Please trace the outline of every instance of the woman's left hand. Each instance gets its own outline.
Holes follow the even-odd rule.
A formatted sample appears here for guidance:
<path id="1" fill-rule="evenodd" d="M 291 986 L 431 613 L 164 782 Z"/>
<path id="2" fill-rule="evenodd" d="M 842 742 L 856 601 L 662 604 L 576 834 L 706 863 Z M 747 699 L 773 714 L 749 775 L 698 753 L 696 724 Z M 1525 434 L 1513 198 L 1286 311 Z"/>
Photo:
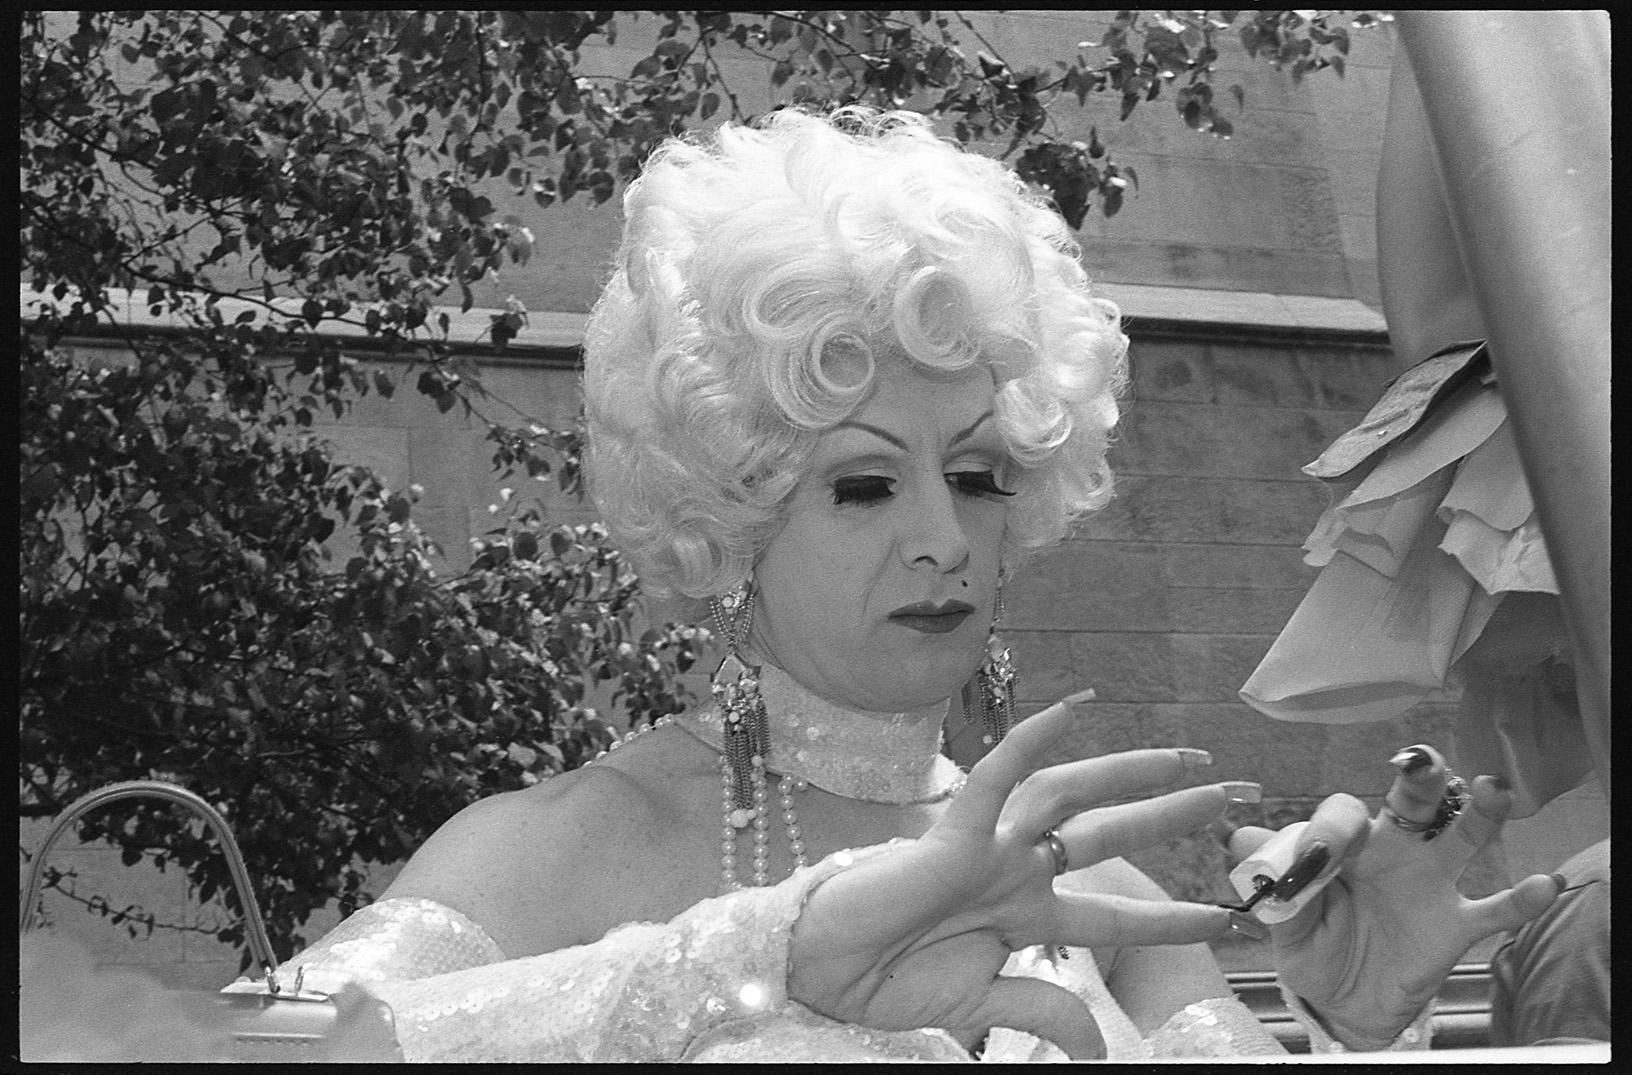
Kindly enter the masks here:
<path id="1" fill-rule="evenodd" d="M 1454 886 L 1472 857 L 1497 834 L 1511 806 L 1512 794 L 1493 776 L 1481 776 L 1471 782 L 1466 808 L 1431 840 L 1397 823 L 1427 827 L 1439 811 L 1450 776 L 1443 757 L 1430 747 L 1416 746 L 1401 752 L 1394 761 L 1402 769 L 1376 818 L 1358 798 L 1340 793 L 1323 801 L 1298 839 L 1298 853 L 1324 842 L 1331 856 L 1321 874 L 1340 871 L 1294 918 L 1271 927 L 1281 981 L 1310 1007 L 1345 1046 L 1358 1050 L 1385 1049 L 1418 1015 L 1471 945 L 1494 932 L 1517 927 L 1542 913 L 1558 895 L 1560 884 L 1547 874 L 1531 875 L 1507 890 L 1479 899 L 1465 899 Z M 1243 859 L 1273 835 L 1268 829 L 1238 829 L 1229 840 L 1232 855 Z"/>
<path id="2" fill-rule="evenodd" d="M 1036 978 L 1001 974 L 1011 953 L 1039 943 L 1081 946 L 1192 943 L 1224 935 L 1236 916 L 1216 906 L 1073 891 L 1054 887 L 1057 874 L 1183 835 L 1218 817 L 1241 785 L 1214 784 L 1132 801 L 1127 798 L 1173 783 L 1188 773 L 1200 752 L 1139 750 L 1039 769 L 1043 757 L 1074 719 L 1069 703 L 1060 703 L 1025 720 L 974 767 L 964 788 L 924 837 L 874 851 L 812 888 L 791 934 L 787 996 L 834 1020 L 888 1030 L 940 1027 L 968 1047 L 999 1025 L 1051 1040 L 1075 1060 L 1105 1055 L 1102 1036 L 1086 1004 L 1068 988 Z"/>

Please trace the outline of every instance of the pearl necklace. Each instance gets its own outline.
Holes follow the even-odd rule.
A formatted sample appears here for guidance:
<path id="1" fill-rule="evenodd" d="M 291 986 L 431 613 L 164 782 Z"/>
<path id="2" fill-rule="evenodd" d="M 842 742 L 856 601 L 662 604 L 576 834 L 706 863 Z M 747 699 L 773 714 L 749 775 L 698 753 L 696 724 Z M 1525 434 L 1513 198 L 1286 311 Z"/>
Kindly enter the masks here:
<path id="1" fill-rule="evenodd" d="M 614 751 L 652 728 L 676 725 L 720 754 L 721 791 L 720 872 L 722 894 L 742 887 L 737 870 L 738 832 L 751 826 L 754 846 L 751 885 L 761 887 L 770 884 L 769 861 L 771 816 L 769 775 L 776 774 L 779 812 L 796 869 L 809 864 L 794 795 L 814 786 L 839 796 L 867 802 L 901 805 L 941 802 L 961 788 L 966 775 L 939 751 L 947 702 L 909 713 L 884 713 L 847 709 L 816 696 L 780 669 L 765 664 L 760 672 L 760 688 L 770 722 L 771 758 L 755 760 L 750 779 L 753 807 L 746 809 L 735 807 L 730 763 L 724 752 L 724 722 L 716 707 L 657 719 L 650 727 L 633 730 L 609 746 Z"/>
<path id="2" fill-rule="evenodd" d="M 771 758 L 754 760 L 750 777 L 753 805 L 749 810 L 734 806 L 732 769 L 724 752 L 724 723 L 717 707 L 675 717 L 673 722 L 720 754 L 722 817 L 720 836 L 721 891 L 739 888 L 736 861 L 738 832 L 753 827 L 753 886 L 769 885 L 770 797 L 768 774 L 779 774 L 778 803 L 795 868 L 809 864 L 793 795 L 812 785 L 836 795 L 867 802 L 894 804 L 932 803 L 947 798 L 963 785 L 963 774 L 940 750 L 946 702 L 910 713 L 882 713 L 847 709 L 816 696 L 780 669 L 766 664 L 759 675 L 759 687 L 770 723 Z"/>

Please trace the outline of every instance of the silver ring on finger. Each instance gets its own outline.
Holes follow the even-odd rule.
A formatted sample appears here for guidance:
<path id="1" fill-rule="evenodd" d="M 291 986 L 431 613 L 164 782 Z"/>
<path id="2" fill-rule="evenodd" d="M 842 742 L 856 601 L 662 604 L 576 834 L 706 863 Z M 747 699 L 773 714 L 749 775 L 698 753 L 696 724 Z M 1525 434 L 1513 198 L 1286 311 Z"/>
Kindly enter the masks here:
<path id="1" fill-rule="evenodd" d="M 1416 822 L 1402 817 L 1385 803 L 1383 813 L 1395 826 L 1405 831 L 1421 835 L 1424 841 L 1431 841 L 1452 824 L 1465 809 L 1470 799 L 1467 783 L 1447 767 L 1446 772 L 1446 787 L 1433 818 L 1425 822 Z"/>
<path id="2" fill-rule="evenodd" d="M 1070 868 L 1068 853 L 1066 846 L 1055 828 L 1050 828 L 1043 833 L 1042 839 L 1046 844 L 1052 857 L 1055 877 L 1067 873 Z"/>

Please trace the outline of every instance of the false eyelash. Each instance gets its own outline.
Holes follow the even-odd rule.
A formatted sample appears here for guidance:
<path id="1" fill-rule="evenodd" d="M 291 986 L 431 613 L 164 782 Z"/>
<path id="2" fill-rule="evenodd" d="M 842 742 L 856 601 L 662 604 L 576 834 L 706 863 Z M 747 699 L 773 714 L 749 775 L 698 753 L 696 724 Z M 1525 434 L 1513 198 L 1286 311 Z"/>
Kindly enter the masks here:
<path id="1" fill-rule="evenodd" d="M 880 476 L 862 476 L 840 479 L 833 484 L 833 501 L 834 505 L 855 504 L 867 505 L 879 502 L 893 495 L 894 480 Z M 949 477 L 958 491 L 966 495 L 990 495 L 1012 498 L 1016 493 L 997 486 L 995 475 L 988 471 L 953 472 Z"/>
<path id="2" fill-rule="evenodd" d="M 851 503 L 866 505 L 878 502 L 893 495 L 893 480 L 878 475 L 838 479 L 833 486 L 833 502 L 836 506 Z"/>
<path id="3" fill-rule="evenodd" d="M 961 491 L 972 494 L 987 494 L 1008 497 L 1016 495 L 1013 491 L 1005 490 L 998 486 L 994 474 L 987 471 L 956 472 L 952 476 Z"/>

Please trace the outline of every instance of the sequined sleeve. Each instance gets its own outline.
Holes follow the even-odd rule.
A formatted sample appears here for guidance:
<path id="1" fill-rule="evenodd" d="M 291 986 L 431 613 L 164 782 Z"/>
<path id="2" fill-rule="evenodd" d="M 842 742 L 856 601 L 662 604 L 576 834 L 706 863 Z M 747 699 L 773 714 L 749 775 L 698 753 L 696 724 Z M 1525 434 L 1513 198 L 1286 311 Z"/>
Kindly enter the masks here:
<path id="1" fill-rule="evenodd" d="M 1285 1055 L 1286 1050 L 1239 999 L 1231 996 L 1206 999 L 1190 1004 L 1173 1015 L 1145 1040 L 1152 1059 L 1162 1059 Z"/>
<path id="2" fill-rule="evenodd" d="M 292 988 L 298 979 L 303 989 L 333 994 L 348 982 L 370 983 L 424 978 L 502 961 L 505 957 L 497 944 L 479 926 L 458 911 L 428 899 L 395 896 L 361 908 L 312 945 L 278 967 L 279 985 Z"/>
<path id="3" fill-rule="evenodd" d="M 597 942 L 530 957 L 505 960 L 426 977 L 372 981 L 368 988 L 391 1007 L 404 1058 L 411 1062 L 468 1061 L 656 1061 L 681 1059 L 695 1038 L 738 1020 L 751 1019 L 787 1006 L 786 983 L 790 932 L 809 890 L 852 860 L 834 855 L 772 887 L 747 889 L 698 903 L 666 924 L 634 923 L 618 927 Z"/>
<path id="4" fill-rule="evenodd" d="M 1170 1018 L 1145 1041 L 1155 1059 L 1238 1056 L 1266 1056 L 1286 1053 L 1284 1049 L 1244 1004 L 1234 997 L 1220 997 L 1192 1003 Z M 1287 1007 L 1309 1034 L 1311 1053 L 1341 1053 L 1350 1051 L 1330 1035 L 1308 1006 L 1282 985 L 1282 995 Z M 1431 1003 L 1403 1032 L 1380 1051 L 1404 1051 L 1430 1048 L 1432 1036 Z"/>

